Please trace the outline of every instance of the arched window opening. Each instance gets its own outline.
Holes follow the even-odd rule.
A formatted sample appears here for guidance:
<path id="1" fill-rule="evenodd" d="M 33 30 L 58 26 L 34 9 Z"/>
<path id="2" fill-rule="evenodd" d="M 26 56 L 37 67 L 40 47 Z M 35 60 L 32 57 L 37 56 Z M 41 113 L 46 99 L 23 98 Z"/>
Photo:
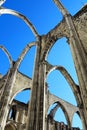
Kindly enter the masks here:
<path id="1" fill-rule="evenodd" d="M 66 101 L 67 101 L 72 104 L 76 106 L 77 106 L 77 105 L 74 94 L 73 93 L 69 85 L 65 79 L 62 75 L 58 70 L 55 70 L 53 71 L 49 74 L 47 78 L 48 90 L 53 94 L 59 97 L 60 98 L 61 98 Z"/>
<path id="2" fill-rule="evenodd" d="M 10 111 L 9 109 L 8 119 L 6 120 L 14 120 L 15 122 L 17 110 L 16 107 L 16 105 L 12 105 Z"/>
<path id="3" fill-rule="evenodd" d="M 17 94 L 14 99 L 19 100 L 17 101 L 22 102 L 26 104 L 29 102 L 30 98 L 30 90 L 23 90 L 23 91 Z"/>
<path id="4" fill-rule="evenodd" d="M 71 53 L 70 48 L 67 42 L 66 43 L 67 39 L 65 37 L 61 39 L 56 42 L 53 46 L 49 52 L 47 59 L 48 62 L 53 65 L 63 66 L 69 73 L 77 84 L 78 84 L 77 76 L 76 73 L 75 69 L 74 64 Z"/>
<path id="5" fill-rule="evenodd" d="M 19 68 L 19 71 L 28 76 L 31 78 L 32 78 L 34 66 L 35 56 L 36 51 L 36 47 L 35 46 L 31 48 L 24 58 Z"/>
<path id="6" fill-rule="evenodd" d="M 23 122 L 24 123 L 27 117 L 28 106 L 30 99 L 30 90 L 24 90 L 20 92 L 16 95 L 11 104 L 10 110 L 8 116 L 8 120 L 12 120 L 16 122 L 21 122 L 22 123 Z"/>
<path id="7" fill-rule="evenodd" d="M 76 127 L 81 129 L 79 130 L 83 130 L 82 123 L 80 118 L 78 114 L 76 112 L 73 117 L 72 123 L 72 127 Z"/>
<path id="8" fill-rule="evenodd" d="M 66 118 L 62 109 L 58 103 L 55 103 L 49 107 L 48 112 L 48 118 L 52 119 L 50 120 L 55 120 L 57 122 L 61 122 L 67 125 L 67 123 Z"/>
<path id="9" fill-rule="evenodd" d="M 68 124 L 67 123 L 64 113 L 61 108 L 58 108 L 58 110 L 56 112 L 54 119 L 59 122 L 64 122 L 64 124 Z"/>
<path id="10" fill-rule="evenodd" d="M 12 114 L 13 112 L 11 108 L 8 115 L 8 120 L 11 119 L 12 119 Z"/>
<path id="11" fill-rule="evenodd" d="M 10 119 L 15 120 L 16 114 L 16 105 L 13 105 L 10 111 L 10 115 L 9 113 Z"/>
<path id="12" fill-rule="evenodd" d="M 4 52 L 0 49 L 0 75 L 3 76 L 7 73 L 10 67 L 10 65 L 9 60 Z"/>
<path id="13" fill-rule="evenodd" d="M 58 104 L 56 103 L 53 104 L 49 107 L 47 115 L 48 114 L 49 116 L 50 111 Z"/>

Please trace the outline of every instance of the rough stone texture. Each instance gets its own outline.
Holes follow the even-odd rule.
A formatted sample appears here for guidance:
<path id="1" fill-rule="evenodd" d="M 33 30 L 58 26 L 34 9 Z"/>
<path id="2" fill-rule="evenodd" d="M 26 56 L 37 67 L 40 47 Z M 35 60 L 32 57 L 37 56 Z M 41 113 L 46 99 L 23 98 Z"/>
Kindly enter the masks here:
<path id="1" fill-rule="evenodd" d="M 0 8 L 0 12 L 1 14 L 6 13 L 8 13 L 16 16 L 21 18 L 23 20 L 30 26 L 36 37 L 36 42 L 28 44 L 25 48 L 16 62 L 12 61 L 12 60 L 9 54 L 4 47 L 0 46 L 1 49 L 5 52 L 9 59 L 11 67 L 10 68 L 8 72 L 5 76 L 1 76 L 1 73 L 0 76 L 0 126 L 2 130 L 36 130 L 79 130 L 79 128 L 72 128 L 71 125 L 72 120 L 74 113 L 78 113 L 82 121 L 83 127 L 84 130 L 86 130 L 87 128 L 87 37 L 87 5 L 82 8 L 75 16 L 72 16 L 68 13 L 64 10 L 65 9 L 60 7 L 60 3 L 59 6 L 63 13 L 65 11 L 65 14 L 63 20 L 45 35 L 39 36 L 38 34 L 31 23 L 26 19 L 26 17 L 14 11 L 6 9 Z M 63 38 L 61 37 L 66 37 L 70 46 L 72 55 L 76 70 L 79 82 L 79 85 L 76 84 L 68 72 L 64 67 L 60 66 L 53 66 L 49 64 L 46 60 L 48 53 L 52 47 L 58 39 Z M 47 89 L 47 84 L 45 83 L 48 72 L 49 74 L 53 69 L 59 70 L 61 73 L 65 78 L 69 84 L 72 89 L 77 102 L 77 107 L 51 94 Z M 36 55 L 34 73 L 33 78 L 31 79 L 25 75 L 20 72 L 18 72 L 18 68 L 21 62 L 25 55 L 28 51 L 33 45 L 37 46 L 37 50 Z M 18 93 L 25 89 L 31 89 L 31 98 L 28 104 L 25 104 L 15 100 L 13 100 L 14 96 Z M 62 122 L 56 122 L 53 118 L 58 107 L 58 106 L 61 107 L 65 115 L 67 121 L 67 125 L 66 125 Z M 47 114 L 49 106 L 55 103 L 56 101 L 57 105 L 57 106 L 51 110 L 49 115 Z M 57 2 L 59 1 L 54 0 Z"/>
<path id="2" fill-rule="evenodd" d="M 15 95 L 16 95 L 21 91 L 27 89 L 31 89 L 32 83 L 32 79 L 31 79 L 25 75 L 19 72 L 18 71 L 15 83 L 12 91 L 12 95 L 11 98 L 13 99 Z M 21 81 L 21 82 L 20 83 L 20 81 Z"/>
<path id="3" fill-rule="evenodd" d="M 85 28 L 87 25 L 87 21 L 86 23 L 87 19 L 87 6 L 86 6 L 74 16 L 74 20 L 76 27 L 78 33 L 83 45 L 85 51 L 87 54 L 87 34 L 86 36 L 87 32 L 87 29 Z"/>

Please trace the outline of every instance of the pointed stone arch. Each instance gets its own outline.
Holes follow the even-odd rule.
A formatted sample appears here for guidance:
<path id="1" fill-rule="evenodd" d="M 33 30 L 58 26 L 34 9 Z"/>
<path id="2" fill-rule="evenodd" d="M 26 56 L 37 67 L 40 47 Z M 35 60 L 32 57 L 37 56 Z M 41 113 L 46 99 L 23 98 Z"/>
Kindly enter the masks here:
<path id="1" fill-rule="evenodd" d="M 20 18 L 21 19 L 27 24 L 32 31 L 36 38 L 38 37 L 38 34 L 34 26 L 33 25 L 29 20 L 30 19 L 28 19 L 22 14 L 20 14 L 20 13 L 13 10 L 4 8 L 0 8 L 0 12 L 1 16 L 3 14 L 8 14 L 13 15 Z"/>
<path id="2" fill-rule="evenodd" d="M 73 114 L 72 123 L 72 127 L 77 127 L 81 129 L 83 129 L 82 126 L 83 128 L 82 124 L 83 126 L 81 118 L 79 111 L 78 111 Z M 78 121 L 79 122 L 74 121 L 74 119 Z"/>
<path id="3" fill-rule="evenodd" d="M 54 103 L 58 104 L 51 110 L 50 111 L 49 115 L 48 116 L 53 119 L 55 115 L 57 110 L 58 110 L 60 107 L 65 117 L 67 123 L 69 127 L 71 126 L 71 122 L 70 121 L 69 116 L 66 109 L 63 104 L 62 105 L 60 101 L 55 102 L 52 104 L 56 104 Z M 53 118 L 52 116 L 53 113 Z"/>
<path id="4" fill-rule="evenodd" d="M 2 116 L 1 119 L 2 117 L 1 121 L 2 119 L 2 123 L 4 119 L 4 125 L 6 122 L 9 110 L 9 106 L 8 108 L 9 104 L 13 101 L 11 100 L 12 90 L 13 88 L 16 80 L 17 72 L 18 69 L 21 63 L 21 62 L 25 56 L 26 54 L 32 46 L 36 45 L 36 42 L 33 42 L 28 44 L 27 45 L 23 50 L 23 51 L 17 60 L 14 64 L 13 67 L 12 67 L 10 72 L 8 73 L 11 73 L 7 76 L 9 77 L 7 82 L 9 82 L 5 84 L 5 87 L 7 88 L 8 87 L 10 91 L 9 90 L 8 92 L 6 88 L 5 91 L 4 91 L 6 94 L 6 98 L 4 98 L 5 102 L 5 104 L 2 104 L 2 108 L 4 109 L 1 109 Z M 3 98 L 4 95 L 3 94 L 1 98 Z M 5 127 L 5 125 L 2 126 Z M 4 110 L 5 107 L 5 112 Z"/>
<path id="5" fill-rule="evenodd" d="M 51 104 L 55 104 L 53 103 L 58 102 L 63 105 L 65 109 L 67 112 L 70 122 L 72 122 L 72 118 L 74 113 L 78 111 L 79 111 L 78 107 L 75 106 L 69 103 L 54 95 L 49 92 L 48 91 L 48 96 L 47 103 L 46 114 L 48 111 L 50 105 L 51 107 Z"/>
<path id="6" fill-rule="evenodd" d="M 37 42 L 30 42 L 32 43 L 28 43 L 25 48 L 24 48 L 22 52 L 18 58 L 16 62 L 16 65 L 17 69 L 18 69 L 20 65 L 26 54 L 27 54 L 31 47 L 38 45 L 37 44 Z"/>
<path id="7" fill-rule="evenodd" d="M 46 62 L 47 69 L 46 73 L 47 71 L 47 75 L 51 73 L 50 72 L 54 71 L 52 70 L 56 70 L 60 71 L 60 72 L 64 77 L 70 86 L 76 99 L 77 103 L 77 105 L 81 105 L 82 102 L 81 101 L 80 92 L 79 87 L 74 81 L 68 72 L 64 67 L 60 66 L 53 66 Z"/>
<path id="8" fill-rule="evenodd" d="M 30 99 L 30 95 L 31 91 L 30 89 L 25 89 L 27 90 L 23 90 L 16 94 L 14 98 L 15 99 L 20 102 L 26 103 L 27 104 L 28 103 Z M 26 101 L 24 96 L 24 95 L 26 95 Z M 21 95 L 22 95 L 22 96 L 21 97 Z"/>
<path id="9" fill-rule="evenodd" d="M 11 97 L 11 101 L 9 102 L 13 102 L 12 101 L 16 95 L 20 92 L 24 90 L 31 89 L 32 87 L 32 79 L 23 74 L 19 72 L 17 72 L 16 80 L 14 85 L 13 88 Z M 21 81 L 21 82 L 20 83 L 20 81 Z"/>

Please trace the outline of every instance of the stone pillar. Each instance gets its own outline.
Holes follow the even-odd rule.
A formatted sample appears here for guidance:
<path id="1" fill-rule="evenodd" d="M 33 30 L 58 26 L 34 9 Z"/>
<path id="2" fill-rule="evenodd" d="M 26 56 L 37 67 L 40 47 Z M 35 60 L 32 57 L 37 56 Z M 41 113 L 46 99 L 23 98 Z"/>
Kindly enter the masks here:
<path id="1" fill-rule="evenodd" d="M 19 111 L 18 110 L 16 111 L 15 122 L 18 122 Z"/>
<path id="2" fill-rule="evenodd" d="M 45 120 L 44 117 L 44 103 L 45 105 L 44 100 L 44 69 L 45 71 L 44 65 L 41 60 L 40 58 L 41 56 L 41 45 L 40 40 L 37 45 L 37 50 L 36 54 L 35 67 L 34 71 L 33 80 L 31 91 L 31 96 L 29 104 L 28 117 L 27 130 L 44 130 L 44 129 L 43 125 Z"/>
<path id="3" fill-rule="evenodd" d="M 45 64 L 42 62 L 41 61 L 39 68 L 39 91 L 38 95 L 39 99 L 37 103 L 38 103 L 38 114 L 40 115 L 37 115 L 38 119 L 37 121 L 38 121 L 37 129 L 35 130 L 44 130 L 45 128 Z"/>
<path id="4" fill-rule="evenodd" d="M 79 105 L 79 108 L 82 114 L 84 122 L 83 120 L 83 126 L 84 130 L 86 130 L 87 126 L 87 55 L 86 55 L 81 42 L 77 32 L 76 28 L 72 19 L 71 16 L 68 16 L 67 21 L 69 28 L 70 30 L 71 28 L 70 35 L 70 39 L 71 43 L 70 41 L 70 46 L 72 53 L 75 65 L 78 78 L 79 82 L 79 86 L 81 94 L 80 97 L 81 95 L 82 102 L 81 104 L 77 104 Z"/>
<path id="5" fill-rule="evenodd" d="M 8 79 L 5 85 L 4 93 L 1 98 L 0 114 L 0 122 L 1 130 L 5 130 L 4 129 L 6 122 L 8 114 L 10 108 L 9 104 L 12 91 L 13 86 L 15 81 L 16 76 L 16 72 L 17 72 L 15 68 L 13 68 L 15 67 L 11 68 L 9 72 Z"/>
<path id="6" fill-rule="evenodd" d="M 78 78 L 79 82 L 79 84 L 81 95 L 80 94 L 82 101 L 82 103 L 77 105 L 80 105 L 78 106 L 80 110 L 82 117 L 83 115 L 83 118 L 84 122 L 83 120 L 84 130 L 86 130 L 87 124 L 87 109 L 86 111 L 87 105 L 87 87 L 86 89 L 87 85 L 87 68 L 86 70 L 87 66 L 87 65 L 84 58 L 82 54 L 85 53 L 82 48 L 83 48 L 80 42 L 79 44 L 78 41 L 75 39 L 70 38 L 72 39 L 69 41 L 71 41 L 70 46 L 72 53 L 75 65 Z"/>
<path id="7" fill-rule="evenodd" d="M 37 106 L 37 100 L 38 100 L 37 98 L 38 94 L 37 96 L 38 90 L 38 84 L 39 70 L 39 64 L 40 60 L 39 62 L 40 53 L 39 55 L 40 51 L 40 47 L 41 46 L 37 45 L 36 59 L 35 63 L 35 67 L 34 71 L 33 80 L 31 91 L 31 96 L 29 104 L 28 115 L 27 130 L 31 129 L 29 130 L 33 129 L 31 130 L 36 130 L 36 120 Z"/>
<path id="8" fill-rule="evenodd" d="M 25 115 L 25 110 L 26 109 L 22 110 L 21 122 L 23 125 L 25 123 L 24 119 Z"/>
<path id="9" fill-rule="evenodd" d="M 80 90 L 81 94 L 82 104 L 77 104 L 82 107 L 80 108 L 83 109 L 84 114 L 83 117 L 84 121 L 82 122 L 84 122 L 83 126 L 84 130 L 86 130 L 87 128 L 87 53 L 86 55 L 80 39 L 77 31 L 72 17 L 69 13 L 64 7 L 59 0 L 53 0 L 58 7 L 62 13 L 66 21 L 70 34 L 70 45 L 73 56 L 74 61 L 76 69 L 79 82 Z"/>
<path id="10" fill-rule="evenodd" d="M 18 119 L 17 121 L 18 123 L 18 130 L 22 130 L 22 126 L 23 126 L 25 122 L 24 122 L 25 110 L 19 109 L 19 110 L 18 114 L 19 112 L 17 120 Z"/>
<path id="11" fill-rule="evenodd" d="M 58 128 L 57 126 L 58 130 L 60 130 L 60 122 L 58 122 Z"/>

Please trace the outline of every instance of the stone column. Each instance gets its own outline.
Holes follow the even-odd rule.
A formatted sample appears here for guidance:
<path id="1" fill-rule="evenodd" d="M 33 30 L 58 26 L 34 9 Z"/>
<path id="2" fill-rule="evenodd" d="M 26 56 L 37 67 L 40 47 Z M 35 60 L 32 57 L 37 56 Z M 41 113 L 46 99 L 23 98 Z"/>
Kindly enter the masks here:
<path id="1" fill-rule="evenodd" d="M 15 81 L 16 75 L 16 71 L 17 73 L 16 68 L 15 69 L 14 67 L 10 69 L 8 79 L 5 85 L 4 93 L 1 98 L 0 114 L 0 124 L 1 130 L 5 130 L 4 129 L 6 122 L 8 114 L 10 108 L 9 104 L 12 91 L 13 86 Z"/>
<path id="2" fill-rule="evenodd" d="M 37 120 L 38 118 L 37 123 L 38 121 L 37 125 L 37 129 L 35 130 L 44 130 L 45 128 L 45 64 L 42 62 L 41 61 L 39 68 L 39 86 L 38 84 L 39 90 L 38 97 L 39 99 L 37 103 L 38 105 L 38 114 L 40 115 L 37 115 Z"/>
<path id="3" fill-rule="evenodd" d="M 18 110 L 16 111 L 15 122 L 18 122 L 19 111 Z"/>
<path id="4" fill-rule="evenodd" d="M 37 50 L 36 54 L 35 67 L 34 71 L 33 80 L 31 91 L 31 96 L 29 104 L 28 115 L 28 117 L 27 130 L 44 130 L 43 123 L 45 122 L 43 121 L 44 115 L 43 113 L 44 109 L 44 64 L 42 62 L 40 58 L 41 56 L 41 45 L 40 40 L 37 45 Z"/>
<path id="5" fill-rule="evenodd" d="M 77 41 L 78 37 L 76 39 L 76 36 L 72 36 L 71 38 L 70 36 L 70 42 L 71 40 L 70 46 L 74 61 L 75 65 L 78 78 L 79 82 L 79 84 L 81 95 L 80 94 L 82 101 L 82 103 L 77 105 L 80 105 L 78 106 L 83 117 L 84 122 L 83 120 L 84 130 L 86 130 L 87 126 L 87 109 L 86 111 L 87 105 L 87 87 L 86 89 L 87 85 L 87 62 L 86 64 L 85 59 L 86 55 L 84 58 L 85 53 L 83 49 L 83 47 L 81 43 L 80 41 L 79 43 L 78 39 Z M 83 54 L 84 52 L 84 56 Z"/>
<path id="6" fill-rule="evenodd" d="M 59 0 L 53 0 L 60 10 L 64 17 L 66 21 L 70 34 L 70 45 L 74 61 L 75 65 L 78 78 L 79 82 L 80 90 L 81 94 L 82 104 L 77 104 L 79 105 L 79 109 L 84 111 L 82 112 L 84 113 L 83 116 L 84 121 L 82 122 L 84 122 L 83 126 L 84 130 L 86 130 L 87 128 L 87 54 L 85 54 L 85 52 L 83 48 L 82 44 L 77 31 L 72 17 L 69 13 L 64 7 Z"/>
<path id="7" fill-rule="evenodd" d="M 24 118 L 25 114 L 25 110 L 26 109 L 22 110 L 21 122 L 23 125 L 25 123 Z"/>
<path id="8" fill-rule="evenodd" d="M 19 109 L 18 122 L 17 120 L 18 124 L 18 130 L 22 130 L 22 126 L 24 125 L 24 120 L 25 110 Z"/>
<path id="9" fill-rule="evenodd" d="M 32 83 L 31 94 L 31 96 L 29 104 L 28 115 L 27 130 L 31 129 L 29 130 L 33 129 L 31 130 L 36 130 L 36 120 L 37 106 L 37 102 L 38 98 L 37 100 L 38 87 L 38 83 L 39 69 L 39 65 L 40 59 L 39 61 L 40 57 L 40 47 L 41 46 L 37 45 L 37 49 L 35 62 L 35 66 L 33 78 L 32 81 L 33 79 Z"/>

